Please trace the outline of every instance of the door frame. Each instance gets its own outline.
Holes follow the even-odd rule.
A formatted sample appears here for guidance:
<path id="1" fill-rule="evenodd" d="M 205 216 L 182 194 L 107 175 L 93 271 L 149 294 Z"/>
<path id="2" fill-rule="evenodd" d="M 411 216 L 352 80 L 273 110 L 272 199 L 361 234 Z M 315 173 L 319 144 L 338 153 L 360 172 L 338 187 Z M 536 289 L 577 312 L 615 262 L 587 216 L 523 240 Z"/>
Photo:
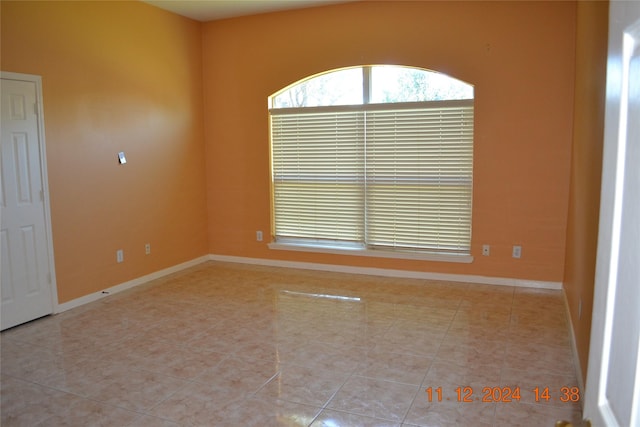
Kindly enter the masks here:
<path id="1" fill-rule="evenodd" d="M 36 90 L 36 107 L 38 140 L 40 159 L 40 176 L 42 183 L 44 214 L 44 222 L 46 240 L 48 269 L 49 273 L 48 282 L 51 292 L 51 308 L 50 313 L 54 314 L 58 312 L 58 300 L 54 253 L 49 190 L 44 119 L 43 97 L 42 86 L 42 77 L 38 75 L 1 71 L 0 76 L 1 79 L 24 81 L 34 83 Z"/>

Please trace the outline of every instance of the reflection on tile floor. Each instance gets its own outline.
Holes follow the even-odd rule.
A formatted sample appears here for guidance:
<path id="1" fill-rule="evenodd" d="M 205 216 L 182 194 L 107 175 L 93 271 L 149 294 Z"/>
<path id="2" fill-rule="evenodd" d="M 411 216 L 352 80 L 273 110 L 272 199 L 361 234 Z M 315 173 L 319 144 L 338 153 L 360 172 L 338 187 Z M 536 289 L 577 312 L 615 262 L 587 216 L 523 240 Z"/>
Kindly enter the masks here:
<path id="1" fill-rule="evenodd" d="M 511 426 L 552 427 L 557 419 L 580 421 L 580 404 L 560 401 L 578 398 L 567 322 L 561 292 L 517 288 L 339 274 L 210 262 L 58 315 L 47 317 L 1 333 L 1 426 L 327 426 Z"/>

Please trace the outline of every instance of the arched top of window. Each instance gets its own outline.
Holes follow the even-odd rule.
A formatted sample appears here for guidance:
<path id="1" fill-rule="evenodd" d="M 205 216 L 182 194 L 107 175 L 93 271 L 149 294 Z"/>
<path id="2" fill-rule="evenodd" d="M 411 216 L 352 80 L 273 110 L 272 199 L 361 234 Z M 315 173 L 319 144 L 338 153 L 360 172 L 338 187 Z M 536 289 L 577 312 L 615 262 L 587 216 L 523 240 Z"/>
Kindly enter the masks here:
<path id="1" fill-rule="evenodd" d="M 375 65 L 345 68 L 326 72 L 306 78 L 279 91 L 270 97 L 270 107 L 274 109 L 346 105 L 352 105 L 453 100 L 466 100 L 474 98 L 474 89 L 472 85 L 438 72 L 418 68 L 388 65 Z"/>

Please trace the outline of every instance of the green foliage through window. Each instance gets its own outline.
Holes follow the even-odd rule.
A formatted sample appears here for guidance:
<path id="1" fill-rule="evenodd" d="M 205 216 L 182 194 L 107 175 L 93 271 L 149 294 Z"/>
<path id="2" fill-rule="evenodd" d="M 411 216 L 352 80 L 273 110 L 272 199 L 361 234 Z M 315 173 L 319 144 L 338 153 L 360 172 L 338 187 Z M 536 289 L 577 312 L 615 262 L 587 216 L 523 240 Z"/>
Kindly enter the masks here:
<path id="1" fill-rule="evenodd" d="M 287 87 L 271 98 L 272 108 L 290 108 L 349 105 L 359 105 L 373 103 L 421 102 L 430 101 L 474 99 L 473 86 L 441 73 L 416 68 L 384 65 L 347 68 L 316 75 Z"/>

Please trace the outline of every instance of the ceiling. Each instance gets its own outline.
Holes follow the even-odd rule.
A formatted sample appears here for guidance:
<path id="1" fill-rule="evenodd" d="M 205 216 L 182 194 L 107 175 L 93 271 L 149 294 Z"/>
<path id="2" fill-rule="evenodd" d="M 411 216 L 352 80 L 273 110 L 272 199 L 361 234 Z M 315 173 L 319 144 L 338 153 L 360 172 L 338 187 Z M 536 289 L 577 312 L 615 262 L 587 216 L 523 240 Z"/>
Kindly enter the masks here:
<path id="1" fill-rule="evenodd" d="M 209 21 L 234 17 L 277 11 L 295 9 L 339 3 L 347 2 L 347 0 L 141 0 L 147 3 L 189 18 L 204 22 Z"/>

